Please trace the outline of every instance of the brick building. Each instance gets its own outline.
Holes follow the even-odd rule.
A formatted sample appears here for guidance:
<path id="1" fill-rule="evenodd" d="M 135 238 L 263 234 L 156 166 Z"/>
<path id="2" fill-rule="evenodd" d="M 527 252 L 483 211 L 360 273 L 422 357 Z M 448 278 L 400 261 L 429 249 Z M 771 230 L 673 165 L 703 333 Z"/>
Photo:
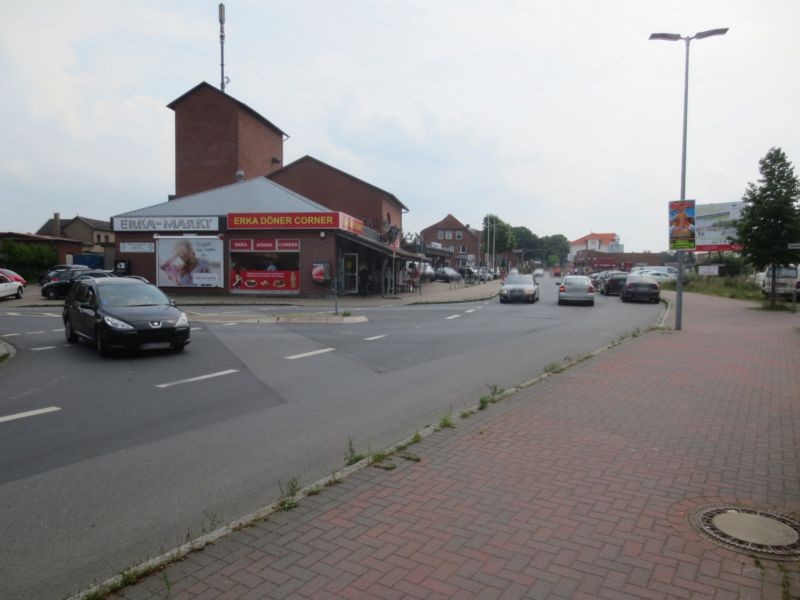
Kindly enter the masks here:
<path id="1" fill-rule="evenodd" d="M 448 214 L 443 220 L 422 230 L 422 235 L 426 244 L 433 242 L 441 244 L 442 248 L 450 252 L 450 256 L 443 261 L 443 265 L 457 268 L 480 264 L 480 231 L 462 223 L 451 214 Z"/>

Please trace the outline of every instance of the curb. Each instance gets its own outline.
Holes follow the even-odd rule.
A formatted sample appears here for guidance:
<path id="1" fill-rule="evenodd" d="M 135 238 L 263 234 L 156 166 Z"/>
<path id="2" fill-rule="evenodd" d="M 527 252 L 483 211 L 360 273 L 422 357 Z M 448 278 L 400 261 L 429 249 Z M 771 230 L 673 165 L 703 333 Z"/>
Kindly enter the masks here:
<path id="1" fill-rule="evenodd" d="M 11 359 L 16 355 L 16 350 L 14 346 L 4 340 L 0 340 L 0 365 L 7 360 Z"/>

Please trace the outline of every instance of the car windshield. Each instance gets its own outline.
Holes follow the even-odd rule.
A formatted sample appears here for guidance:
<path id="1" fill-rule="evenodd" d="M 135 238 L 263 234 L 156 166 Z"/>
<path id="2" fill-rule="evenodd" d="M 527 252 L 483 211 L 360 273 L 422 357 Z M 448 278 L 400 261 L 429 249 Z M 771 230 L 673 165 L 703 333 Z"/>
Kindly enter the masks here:
<path id="1" fill-rule="evenodd" d="M 98 296 L 100 304 L 107 307 L 124 307 L 158 305 L 163 305 L 171 303 L 166 295 L 154 286 L 146 284 L 139 285 L 120 285 L 98 286 Z"/>
<path id="2" fill-rule="evenodd" d="M 533 278 L 529 275 L 512 274 L 507 277 L 506 285 L 519 285 L 523 284 L 533 285 Z"/>

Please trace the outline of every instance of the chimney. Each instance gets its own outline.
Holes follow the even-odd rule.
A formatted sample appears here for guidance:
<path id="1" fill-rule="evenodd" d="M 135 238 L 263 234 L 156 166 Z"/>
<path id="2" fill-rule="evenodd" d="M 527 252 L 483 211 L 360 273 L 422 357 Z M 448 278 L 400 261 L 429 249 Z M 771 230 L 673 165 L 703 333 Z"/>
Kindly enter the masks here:
<path id="1" fill-rule="evenodd" d="M 242 169 L 238 169 L 235 174 L 236 180 L 237 182 L 241 182 L 244 181 L 245 177 L 245 173 Z"/>
<path id="2" fill-rule="evenodd" d="M 55 211 L 53 221 L 53 236 L 57 237 L 61 237 L 61 228 L 60 213 L 56 212 Z"/>

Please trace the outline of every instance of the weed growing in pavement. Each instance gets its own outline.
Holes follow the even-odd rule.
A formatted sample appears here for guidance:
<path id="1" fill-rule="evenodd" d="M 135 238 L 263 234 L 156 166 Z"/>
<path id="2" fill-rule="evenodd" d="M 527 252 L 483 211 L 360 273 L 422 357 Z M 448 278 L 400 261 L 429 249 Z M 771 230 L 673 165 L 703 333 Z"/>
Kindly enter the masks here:
<path id="1" fill-rule="evenodd" d="M 422 438 L 420 432 L 416 432 L 412 438 L 410 444 L 415 444 L 420 442 Z"/>
<path id="2" fill-rule="evenodd" d="M 399 457 L 404 459 L 405 460 L 415 462 L 420 462 L 421 458 L 417 455 L 410 453 L 400 453 Z"/>
<path id="3" fill-rule="evenodd" d="M 641 331 L 640 330 L 637 326 L 633 331 L 631 335 L 635 338 L 640 336 L 641 335 Z"/>
<path id="4" fill-rule="evenodd" d="M 360 461 L 365 458 L 365 455 L 360 453 L 356 453 L 354 446 L 354 438 L 351 436 L 349 436 L 347 442 L 347 452 L 345 458 L 345 463 L 348 467 Z"/>
<path id="5" fill-rule="evenodd" d="M 446 428 L 454 428 L 454 424 L 452 412 L 452 406 L 449 411 L 442 416 L 436 429 L 437 431 Z"/>
<path id="6" fill-rule="evenodd" d="M 277 506 L 282 510 L 287 511 L 297 507 L 298 506 L 297 495 L 300 489 L 298 479 L 295 476 L 286 483 L 285 489 L 283 483 L 279 482 L 280 498 Z"/>
<path id="7" fill-rule="evenodd" d="M 491 396 L 484 396 L 479 399 L 479 403 L 478 410 L 485 410 L 488 406 L 488 405 L 492 403 L 493 400 Z"/>
<path id="8" fill-rule="evenodd" d="M 372 466 L 388 471 L 394 470 L 395 469 L 397 465 L 396 464 L 391 462 L 386 462 L 388 463 L 377 463 L 372 465 Z"/>
<path id="9" fill-rule="evenodd" d="M 343 311 L 342 314 L 343 317 L 348 317 L 352 316 L 352 313 L 349 311 Z"/>
<path id="10" fill-rule="evenodd" d="M 329 479 L 326 481 L 325 486 L 328 487 L 339 484 L 341 481 L 338 477 L 338 473 L 334 471 L 331 475 Z"/>
<path id="11" fill-rule="evenodd" d="M 475 411 L 471 410 L 463 410 L 460 414 L 460 419 L 464 419 L 468 418 L 473 415 Z"/>
<path id="12" fill-rule="evenodd" d="M 370 465 L 374 465 L 381 462 L 385 460 L 389 457 L 389 454 L 385 452 L 380 451 L 373 453 L 370 457 Z"/>
<path id="13" fill-rule="evenodd" d="M 494 384 L 491 384 L 488 386 L 490 390 L 490 394 L 494 397 L 501 395 L 505 390 L 505 389 L 501 387 Z"/>
<path id="14" fill-rule="evenodd" d="M 307 490 L 306 493 L 307 496 L 313 496 L 317 495 L 321 493 L 321 488 L 319 487 L 314 487 Z"/>
<path id="15" fill-rule="evenodd" d="M 544 369 L 544 373 L 549 374 L 554 374 L 559 373 L 565 368 L 560 363 L 552 362 L 547 364 Z"/>

